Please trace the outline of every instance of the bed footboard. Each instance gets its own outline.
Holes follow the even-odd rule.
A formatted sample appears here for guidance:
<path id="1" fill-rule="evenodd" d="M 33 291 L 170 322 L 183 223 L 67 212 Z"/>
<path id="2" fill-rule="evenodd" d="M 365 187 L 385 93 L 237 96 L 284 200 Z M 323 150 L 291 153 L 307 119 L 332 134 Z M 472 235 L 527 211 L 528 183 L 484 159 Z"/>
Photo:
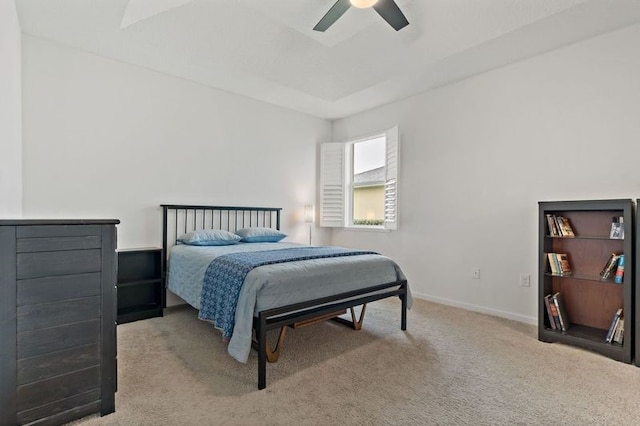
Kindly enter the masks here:
<path id="1" fill-rule="evenodd" d="M 266 386 L 267 340 L 266 335 L 268 331 L 291 325 L 297 322 L 308 320 L 327 314 L 386 298 L 396 296 L 401 299 L 401 329 L 406 331 L 407 295 L 407 280 L 402 280 L 353 291 L 272 309 L 261 311 L 254 320 L 254 324 L 258 355 L 258 388 L 262 391 Z"/>

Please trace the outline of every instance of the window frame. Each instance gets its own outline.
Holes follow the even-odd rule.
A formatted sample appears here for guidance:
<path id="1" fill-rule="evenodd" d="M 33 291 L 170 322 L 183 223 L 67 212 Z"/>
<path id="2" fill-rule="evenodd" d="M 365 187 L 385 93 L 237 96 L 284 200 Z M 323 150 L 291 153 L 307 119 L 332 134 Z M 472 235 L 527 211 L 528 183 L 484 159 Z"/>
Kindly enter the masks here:
<path id="1" fill-rule="evenodd" d="M 394 230 L 398 228 L 398 202 L 399 138 L 398 126 L 394 126 L 388 130 L 353 139 L 346 142 L 321 143 L 320 180 L 320 227 L 334 227 L 346 229 L 384 231 Z M 354 147 L 356 143 L 363 142 L 381 137 L 385 137 L 385 169 L 384 192 L 384 225 L 353 225 L 353 205 Z"/>

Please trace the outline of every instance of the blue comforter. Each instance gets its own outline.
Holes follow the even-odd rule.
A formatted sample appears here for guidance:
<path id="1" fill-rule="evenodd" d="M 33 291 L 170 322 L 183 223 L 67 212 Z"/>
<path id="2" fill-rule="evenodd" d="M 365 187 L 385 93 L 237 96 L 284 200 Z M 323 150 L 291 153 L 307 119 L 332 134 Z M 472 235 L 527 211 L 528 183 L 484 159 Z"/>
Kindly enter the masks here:
<path id="1" fill-rule="evenodd" d="M 226 341 L 231 338 L 235 323 L 235 314 L 241 288 L 248 273 L 256 267 L 294 261 L 368 254 L 378 254 L 370 251 L 355 250 L 338 247 L 298 247 L 254 252 L 242 252 L 219 256 L 212 261 L 205 272 L 201 297 L 201 307 L 198 318 L 211 322 L 222 331 L 223 337 Z"/>

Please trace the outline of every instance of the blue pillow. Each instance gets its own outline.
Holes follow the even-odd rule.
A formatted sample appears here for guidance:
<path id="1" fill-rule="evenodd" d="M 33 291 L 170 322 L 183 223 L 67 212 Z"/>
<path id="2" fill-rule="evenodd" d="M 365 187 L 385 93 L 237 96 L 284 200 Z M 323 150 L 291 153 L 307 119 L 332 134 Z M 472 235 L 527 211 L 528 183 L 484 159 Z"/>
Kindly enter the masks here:
<path id="1" fill-rule="evenodd" d="M 237 231 L 236 230 L 236 234 L 242 238 L 241 242 L 277 242 L 281 240 L 287 236 L 287 235 L 275 229 L 269 228 L 255 227 L 257 228 L 244 228 Z"/>
<path id="2" fill-rule="evenodd" d="M 233 233 L 224 230 L 208 229 L 203 229 L 190 232 L 181 236 L 176 241 L 182 244 L 201 246 L 213 246 L 230 245 L 238 243 L 241 239 L 241 237 Z"/>

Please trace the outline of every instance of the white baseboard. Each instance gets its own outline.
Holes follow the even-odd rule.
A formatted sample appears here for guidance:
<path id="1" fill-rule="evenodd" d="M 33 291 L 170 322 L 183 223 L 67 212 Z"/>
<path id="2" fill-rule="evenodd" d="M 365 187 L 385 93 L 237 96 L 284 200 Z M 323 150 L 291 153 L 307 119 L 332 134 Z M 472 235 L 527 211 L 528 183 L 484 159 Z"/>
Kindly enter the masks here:
<path id="1" fill-rule="evenodd" d="M 531 317 L 505 311 L 485 307 L 449 299 L 418 293 L 412 291 L 412 296 L 416 298 L 463 309 L 499 317 L 517 321 L 533 325 L 537 325 L 537 317 Z"/>

